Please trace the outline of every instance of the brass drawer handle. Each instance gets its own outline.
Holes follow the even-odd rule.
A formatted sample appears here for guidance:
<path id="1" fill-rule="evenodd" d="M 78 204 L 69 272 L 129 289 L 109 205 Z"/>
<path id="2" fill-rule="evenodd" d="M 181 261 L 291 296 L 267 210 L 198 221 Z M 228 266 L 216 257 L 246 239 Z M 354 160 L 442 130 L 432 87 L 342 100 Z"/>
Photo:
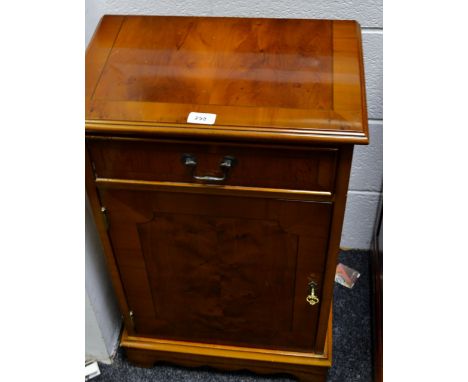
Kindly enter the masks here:
<path id="1" fill-rule="evenodd" d="M 197 175 L 195 173 L 197 165 L 197 161 L 195 156 L 191 154 L 182 154 L 182 163 L 190 169 L 193 178 L 198 181 L 209 183 L 217 183 L 225 181 L 228 177 L 229 171 L 236 163 L 237 161 L 234 157 L 230 156 L 225 156 L 220 163 L 219 166 L 222 173 L 222 176 L 219 177 L 206 175 L 203 176 Z"/>
<path id="2" fill-rule="evenodd" d="M 319 298 L 316 296 L 315 291 L 317 284 L 313 281 L 308 284 L 310 289 L 310 291 L 307 297 L 306 296 L 306 301 L 312 306 L 317 304 L 318 302 L 319 304 Z"/>

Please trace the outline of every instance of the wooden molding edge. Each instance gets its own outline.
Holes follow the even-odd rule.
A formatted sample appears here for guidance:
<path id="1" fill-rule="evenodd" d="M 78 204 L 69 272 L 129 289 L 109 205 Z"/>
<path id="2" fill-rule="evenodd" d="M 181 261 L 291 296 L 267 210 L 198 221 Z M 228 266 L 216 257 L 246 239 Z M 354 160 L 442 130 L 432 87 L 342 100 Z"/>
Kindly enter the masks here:
<path id="1" fill-rule="evenodd" d="M 226 142 L 220 142 L 216 140 L 204 139 L 202 140 L 191 140 L 189 144 L 197 145 L 218 144 L 244 148 L 262 148 L 273 149 L 296 150 L 301 150 L 323 152 L 332 152 L 339 153 L 339 146 L 333 145 L 309 146 L 311 145 L 295 145 L 275 143 L 239 142 L 234 141 Z M 164 143 L 182 144 L 187 142 L 188 140 L 168 137 L 147 136 L 143 137 L 139 136 L 116 136 L 104 134 L 102 135 L 96 135 L 91 133 L 87 133 L 85 139 L 91 142 L 95 141 L 132 142 Z"/>
<path id="2" fill-rule="evenodd" d="M 254 138 L 263 140 L 300 141 L 323 143 L 368 144 L 368 136 L 362 132 L 346 132 L 338 130 L 331 130 L 291 129 L 277 128 L 254 130 L 240 127 L 216 125 L 216 126 L 203 127 L 186 124 L 143 123 L 139 122 L 104 121 L 86 120 L 85 126 L 87 134 L 92 133 L 98 133 L 132 135 L 188 136 L 195 137 L 204 137 L 224 139 L 250 139 Z"/>
<path id="3" fill-rule="evenodd" d="M 151 190 L 178 192 L 202 193 L 228 195 L 238 195 L 265 198 L 263 197 L 308 200 L 313 200 L 327 202 L 333 202 L 333 193 L 326 191 L 317 191 L 299 190 L 279 189 L 252 187 L 191 183 L 156 181 L 128 180 L 124 179 L 102 178 L 95 178 L 96 187 L 100 189 L 107 188 Z"/>
<path id="4" fill-rule="evenodd" d="M 125 348 L 142 350 L 160 352 L 184 354 L 188 356 L 192 355 L 217 358 L 239 359 L 288 365 L 295 365 L 327 368 L 331 367 L 332 355 L 332 314 L 330 311 L 330 317 L 327 338 L 323 354 L 266 349 L 241 347 L 235 346 L 219 345 L 181 341 L 177 341 L 134 336 L 129 335 L 125 329 L 122 335 L 121 342 L 121 346 Z"/>

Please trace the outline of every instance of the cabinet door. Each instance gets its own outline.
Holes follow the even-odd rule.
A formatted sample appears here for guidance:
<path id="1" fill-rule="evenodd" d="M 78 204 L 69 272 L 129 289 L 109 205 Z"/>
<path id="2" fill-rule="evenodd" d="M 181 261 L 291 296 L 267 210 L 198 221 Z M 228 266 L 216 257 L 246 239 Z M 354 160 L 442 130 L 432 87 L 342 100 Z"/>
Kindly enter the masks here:
<path id="1" fill-rule="evenodd" d="M 313 350 L 319 304 L 312 306 L 305 300 L 310 291 L 309 282 L 314 280 L 318 285 L 316 292 L 319 297 L 324 268 L 332 203 L 281 200 L 250 197 L 220 196 L 187 193 L 106 189 L 100 191 L 101 201 L 108 211 L 109 234 L 129 305 L 134 314 L 135 332 L 140 335 L 179 340 L 294 350 Z"/>

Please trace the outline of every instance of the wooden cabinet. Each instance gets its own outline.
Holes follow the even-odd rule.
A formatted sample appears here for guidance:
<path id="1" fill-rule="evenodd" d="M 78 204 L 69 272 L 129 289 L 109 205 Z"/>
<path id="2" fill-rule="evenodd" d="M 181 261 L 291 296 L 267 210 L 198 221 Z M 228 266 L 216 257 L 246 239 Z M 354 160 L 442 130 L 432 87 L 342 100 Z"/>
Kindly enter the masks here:
<path id="1" fill-rule="evenodd" d="M 347 21 L 131 16 L 104 16 L 86 53 L 86 186 L 125 323 L 121 344 L 132 362 L 148 366 L 160 360 L 189 366 L 206 365 L 229 369 L 247 368 L 260 373 L 289 372 L 306 381 L 323 381 L 331 361 L 331 307 L 334 276 L 354 144 L 367 144 L 368 137 L 359 24 Z M 195 124 L 187 121 L 190 112 L 216 114 L 213 124 Z"/>

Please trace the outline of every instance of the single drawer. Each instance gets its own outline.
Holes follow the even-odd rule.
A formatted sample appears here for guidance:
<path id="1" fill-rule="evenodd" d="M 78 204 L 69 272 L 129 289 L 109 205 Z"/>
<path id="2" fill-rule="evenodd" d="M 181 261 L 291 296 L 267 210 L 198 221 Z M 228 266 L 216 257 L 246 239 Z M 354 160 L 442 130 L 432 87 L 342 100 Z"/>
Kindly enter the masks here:
<path id="1" fill-rule="evenodd" d="M 333 191 L 338 149 L 334 148 L 299 148 L 213 143 L 192 143 L 168 141 L 148 141 L 127 139 L 109 140 L 101 139 L 88 139 L 87 146 L 94 165 L 96 178 L 166 182 L 201 183 L 269 189 L 300 190 L 328 192 Z"/>

